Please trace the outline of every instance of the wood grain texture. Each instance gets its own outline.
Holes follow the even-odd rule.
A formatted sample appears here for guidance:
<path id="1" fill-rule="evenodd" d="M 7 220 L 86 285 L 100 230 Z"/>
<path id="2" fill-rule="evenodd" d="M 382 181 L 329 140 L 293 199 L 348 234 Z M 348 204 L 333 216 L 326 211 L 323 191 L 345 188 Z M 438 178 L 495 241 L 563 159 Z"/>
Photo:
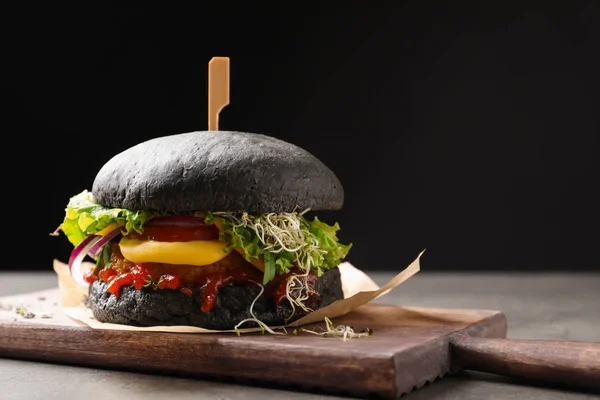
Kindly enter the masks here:
<path id="1" fill-rule="evenodd" d="M 25 319 L 11 311 L 0 312 L 0 356 L 104 368 L 112 368 L 156 373 L 250 381 L 263 385 L 305 390 L 323 391 L 360 397 L 372 397 L 395 398 L 450 372 L 452 363 L 450 342 L 456 334 L 464 333 L 472 336 L 501 338 L 506 336 L 506 319 L 500 311 L 403 307 L 387 305 L 367 305 L 343 317 L 335 319 L 334 324 L 352 325 L 357 330 L 370 327 L 374 332 L 371 337 L 344 341 L 338 338 L 324 338 L 308 334 L 279 336 L 254 334 L 244 334 L 238 337 L 233 334 L 181 334 L 146 332 L 95 330 L 74 321 L 56 311 L 52 319 Z M 50 308 L 58 299 L 56 290 L 0 300 L 1 305 L 22 303 L 35 312 L 41 309 L 39 298 Z"/>
<path id="2" fill-rule="evenodd" d="M 459 334 L 452 342 L 455 367 L 463 368 L 521 378 L 525 378 L 544 383 L 559 384 L 588 389 L 600 389 L 600 343 L 584 342 L 529 340 L 477 338 L 467 335 Z"/>

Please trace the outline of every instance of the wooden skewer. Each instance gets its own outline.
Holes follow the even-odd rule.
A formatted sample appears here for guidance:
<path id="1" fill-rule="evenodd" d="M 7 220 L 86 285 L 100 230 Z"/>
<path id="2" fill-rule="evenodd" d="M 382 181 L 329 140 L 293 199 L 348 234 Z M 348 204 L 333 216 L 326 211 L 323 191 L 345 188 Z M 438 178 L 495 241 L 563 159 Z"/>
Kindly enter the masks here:
<path id="1" fill-rule="evenodd" d="M 214 131 L 218 131 L 219 114 L 222 109 L 229 104 L 229 92 L 230 70 L 230 59 L 227 57 L 213 57 L 209 63 L 208 96 L 208 130 Z"/>
<path id="2" fill-rule="evenodd" d="M 208 131 L 218 131 L 218 126 L 219 114 L 222 109 L 229 104 L 229 79 L 230 61 L 228 57 L 213 57 L 209 63 L 208 100 Z M 263 272 L 265 269 L 263 259 L 256 259 L 250 263 Z M 223 227 L 218 218 L 215 218 L 215 225 L 223 232 Z M 236 251 L 243 255 L 244 251 L 240 248 L 235 248 Z"/>

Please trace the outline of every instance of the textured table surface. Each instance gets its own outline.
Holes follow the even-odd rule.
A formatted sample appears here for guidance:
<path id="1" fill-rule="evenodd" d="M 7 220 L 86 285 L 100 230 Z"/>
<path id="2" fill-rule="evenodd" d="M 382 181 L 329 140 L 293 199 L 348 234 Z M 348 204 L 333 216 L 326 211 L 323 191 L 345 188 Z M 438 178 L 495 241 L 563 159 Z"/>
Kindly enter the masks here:
<path id="1" fill-rule="evenodd" d="M 535 339 L 600 341 L 600 274 L 578 274 L 472 273 L 429 273 L 421 272 L 378 301 L 387 303 L 423 306 L 495 309 L 503 311 L 508 319 L 508 336 L 512 338 Z M 93 369 L 4 359 L 0 359 L 0 399 L 82 399 L 86 400 L 123 398 L 130 399 L 261 399 L 341 399 L 334 396 L 293 392 L 227 383 Z M 600 399 L 600 394 L 576 392 L 561 389 L 529 386 L 505 378 L 487 374 L 465 372 L 457 376 L 447 377 L 410 394 L 404 398 L 408 400 L 469 399 L 545 399 Z M 45 273 L 0 273 L 0 297 L 13 294 L 55 287 L 56 279 L 53 272 Z M 378 284 L 384 284 L 393 275 L 384 273 L 370 273 Z"/>

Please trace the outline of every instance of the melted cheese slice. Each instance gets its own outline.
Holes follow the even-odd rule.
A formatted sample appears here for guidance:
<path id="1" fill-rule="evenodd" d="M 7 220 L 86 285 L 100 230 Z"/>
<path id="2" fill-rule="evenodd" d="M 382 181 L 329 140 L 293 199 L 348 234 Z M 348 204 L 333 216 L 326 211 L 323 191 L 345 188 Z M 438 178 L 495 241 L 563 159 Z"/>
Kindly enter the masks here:
<path id="1" fill-rule="evenodd" d="M 228 253 L 224 251 L 227 243 L 219 240 L 207 241 L 167 242 L 152 241 L 133 239 L 123 237 L 119 243 L 121 252 L 126 259 L 136 263 L 152 262 L 185 265 L 205 266 L 216 262 L 226 257 Z"/>

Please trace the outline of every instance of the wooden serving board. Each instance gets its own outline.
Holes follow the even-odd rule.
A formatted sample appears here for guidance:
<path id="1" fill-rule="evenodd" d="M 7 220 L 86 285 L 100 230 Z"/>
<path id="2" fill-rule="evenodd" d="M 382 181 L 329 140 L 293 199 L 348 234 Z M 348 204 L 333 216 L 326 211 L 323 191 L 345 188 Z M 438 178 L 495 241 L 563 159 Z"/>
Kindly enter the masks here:
<path id="1" fill-rule="evenodd" d="M 334 324 L 352 325 L 357 332 L 366 327 L 373 330 L 373 336 L 346 341 L 333 337 L 326 338 L 305 333 L 298 335 L 243 334 L 239 337 L 234 334 L 184 334 L 132 331 L 95 330 L 64 315 L 60 312 L 58 289 L 16 296 L 0 298 L 0 356 L 23 359 L 164 374 L 229 379 L 297 390 L 315 390 L 361 397 L 395 398 L 452 371 L 451 339 L 462 332 L 477 337 L 502 338 L 506 336 L 507 325 L 504 315 L 498 311 L 404 307 L 385 305 L 366 305 L 347 315 L 333 320 Z M 15 312 L 20 304 L 35 315 L 28 318 Z M 319 330 L 325 324 L 319 324 L 312 329 Z"/>

